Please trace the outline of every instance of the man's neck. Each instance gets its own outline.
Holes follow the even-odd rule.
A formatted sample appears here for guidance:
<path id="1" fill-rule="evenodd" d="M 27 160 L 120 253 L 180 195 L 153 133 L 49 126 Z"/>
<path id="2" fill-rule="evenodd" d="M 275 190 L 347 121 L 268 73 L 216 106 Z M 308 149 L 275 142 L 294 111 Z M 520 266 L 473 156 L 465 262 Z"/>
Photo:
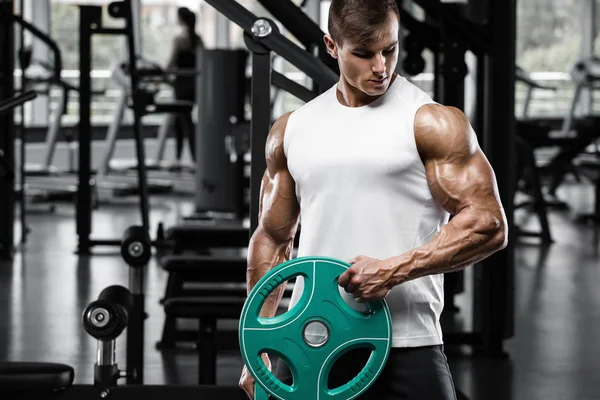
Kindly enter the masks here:
<path id="1" fill-rule="evenodd" d="M 361 107 L 371 103 L 387 92 L 397 77 L 397 73 L 394 73 L 388 86 L 387 90 L 383 94 L 375 96 L 370 96 L 361 91 L 348 83 L 344 77 L 341 77 L 336 90 L 336 94 L 339 102 L 343 105 L 349 107 Z"/>

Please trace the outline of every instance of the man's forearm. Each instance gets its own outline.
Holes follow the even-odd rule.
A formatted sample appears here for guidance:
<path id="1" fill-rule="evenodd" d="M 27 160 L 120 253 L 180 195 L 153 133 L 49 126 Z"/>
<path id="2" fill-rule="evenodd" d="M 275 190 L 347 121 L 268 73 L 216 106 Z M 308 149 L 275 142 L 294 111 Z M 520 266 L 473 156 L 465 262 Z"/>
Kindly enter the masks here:
<path id="1" fill-rule="evenodd" d="M 402 255 L 389 259 L 394 270 L 392 280 L 395 285 L 424 276 L 429 275 L 456 271 L 480 261 L 506 246 L 506 222 L 503 212 L 483 212 L 470 208 L 466 208 L 459 213 L 447 224 L 440 231 L 430 242 Z"/>
<path id="2" fill-rule="evenodd" d="M 292 254 L 293 246 L 293 240 L 286 242 L 278 242 L 259 228 L 252 237 L 249 246 L 247 277 L 247 289 L 248 293 L 252 290 L 258 281 L 274 267 L 290 259 Z M 279 304 L 285 290 L 286 283 L 283 283 L 272 292 L 265 302 L 259 315 L 266 318 L 275 316 Z"/>

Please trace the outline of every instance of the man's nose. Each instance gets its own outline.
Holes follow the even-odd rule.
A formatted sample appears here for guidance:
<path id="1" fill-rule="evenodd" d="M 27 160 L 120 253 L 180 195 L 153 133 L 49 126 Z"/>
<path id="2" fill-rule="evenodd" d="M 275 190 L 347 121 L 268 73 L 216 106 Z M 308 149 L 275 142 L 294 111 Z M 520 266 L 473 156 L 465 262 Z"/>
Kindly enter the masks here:
<path id="1" fill-rule="evenodd" d="M 385 65 L 386 60 L 382 53 L 380 54 L 375 57 L 374 62 L 372 68 L 372 72 L 377 75 L 382 75 L 385 73 L 386 67 L 386 63 Z"/>

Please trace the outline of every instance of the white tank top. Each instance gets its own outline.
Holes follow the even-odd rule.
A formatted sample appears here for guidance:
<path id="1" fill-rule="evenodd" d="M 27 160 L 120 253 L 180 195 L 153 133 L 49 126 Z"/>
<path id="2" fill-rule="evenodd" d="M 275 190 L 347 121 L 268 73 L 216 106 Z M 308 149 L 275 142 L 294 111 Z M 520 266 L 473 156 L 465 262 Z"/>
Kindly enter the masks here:
<path id="1" fill-rule="evenodd" d="M 287 124 L 284 140 L 284 149 L 300 206 L 301 232 L 299 242 L 298 256 L 325 256 L 347 261 L 359 255 L 382 259 L 400 255 L 431 240 L 448 220 L 450 216 L 433 198 L 428 187 L 425 168 L 417 150 L 414 132 L 414 120 L 417 110 L 425 104 L 434 103 L 428 95 L 401 76 L 397 76 L 387 92 L 368 105 L 354 108 L 343 106 L 337 99 L 335 86 L 291 114 Z M 422 277 L 394 287 L 386 299 L 392 316 L 393 336 L 392 347 L 410 347 L 443 344 L 439 319 L 443 308 L 443 274 Z M 290 303 L 290 308 L 294 306 L 303 290 L 303 279 L 297 278 Z"/>

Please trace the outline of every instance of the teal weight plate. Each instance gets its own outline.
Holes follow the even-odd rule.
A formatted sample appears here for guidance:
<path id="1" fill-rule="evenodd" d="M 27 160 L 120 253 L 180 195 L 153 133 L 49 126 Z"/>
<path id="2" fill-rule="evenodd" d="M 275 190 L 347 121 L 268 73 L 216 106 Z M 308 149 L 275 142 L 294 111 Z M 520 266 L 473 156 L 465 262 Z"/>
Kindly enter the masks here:
<path id="1" fill-rule="evenodd" d="M 241 352 L 246 366 L 258 385 L 274 398 L 285 400 L 350 400 L 364 392 L 379 376 L 388 357 L 391 346 L 391 316 L 385 300 L 368 302 L 363 305 L 347 303 L 340 293 L 338 278 L 351 264 L 325 257 L 300 257 L 276 266 L 260 280 L 249 294 L 240 318 L 239 337 Z M 299 276 L 304 277 L 304 290 L 298 302 L 287 312 L 273 318 L 261 318 L 259 313 L 266 299 L 280 284 Z M 328 376 L 333 365 L 346 352 L 363 346 L 372 350 L 371 355 L 360 373 L 348 383 L 337 388 L 328 388 Z M 283 359 L 290 368 L 294 382 L 291 386 L 282 383 L 267 369 L 261 358 L 262 353 L 274 354 Z M 304 331 L 308 328 L 320 327 L 307 338 Z M 257 386 L 257 393 L 261 392 Z"/>

